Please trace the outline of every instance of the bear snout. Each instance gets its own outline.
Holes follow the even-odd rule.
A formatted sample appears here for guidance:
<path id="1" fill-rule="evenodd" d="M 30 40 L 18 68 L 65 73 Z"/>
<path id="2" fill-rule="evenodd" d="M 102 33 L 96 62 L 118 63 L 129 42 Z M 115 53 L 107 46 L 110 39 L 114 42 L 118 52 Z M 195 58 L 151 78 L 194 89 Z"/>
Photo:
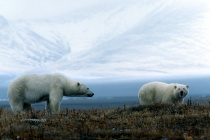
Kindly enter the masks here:
<path id="1" fill-rule="evenodd" d="M 87 94 L 89 98 L 90 97 L 94 96 L 94 93 L 90 94 Z"/>
<path id="2" fill-rule="evenodd" d="M 94 93 L 90 92 L 92 93 L 88 93 L 87 96 L 87 97 L 91 97 L 94 96 Z"/>
<path id="3" fill-rule="evenodd" d="M 185 94 L 184 93 L 183 91 L 180 91 L 180 95 L 181 97 Z"/>

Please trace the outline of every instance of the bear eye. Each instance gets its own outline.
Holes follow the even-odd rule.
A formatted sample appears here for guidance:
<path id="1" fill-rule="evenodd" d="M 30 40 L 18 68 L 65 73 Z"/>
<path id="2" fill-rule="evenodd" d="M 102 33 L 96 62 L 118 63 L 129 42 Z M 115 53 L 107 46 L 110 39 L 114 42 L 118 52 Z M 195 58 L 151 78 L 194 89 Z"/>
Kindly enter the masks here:
<path id="1" fill-rule="evenodd" d="M 77 83 L 77 86 L 80 86 L 80 83 Z"/>
<path id="2" fill-rule="evenodd" d="M 89 90 L 89 88 L 86 89 Z"/>

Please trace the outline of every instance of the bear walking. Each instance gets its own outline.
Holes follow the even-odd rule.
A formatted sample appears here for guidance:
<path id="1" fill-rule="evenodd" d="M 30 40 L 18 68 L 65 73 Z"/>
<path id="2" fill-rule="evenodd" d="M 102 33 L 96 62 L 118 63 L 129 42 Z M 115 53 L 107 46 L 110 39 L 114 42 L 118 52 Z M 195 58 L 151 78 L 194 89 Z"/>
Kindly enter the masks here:
<path id="1" fill-rule="evenodd" d="M 184 97 L 188 94 L 189 90 L 189 86 L 188 85 L 176 84 L 168 84 L 161 82 L 150 82 L 152 83 L 148 83 L 144 85 L 143 85 L 139 91 L 138 96 L 140 100 L 140 104 L 145 105 L 152 105 L 157 103 L 164 104 L 183 104 L 184 102 Z"/>
<path id="2" fill-rule="evenodd" d="M 11 107 L 14 113 L 15 112 L 22 111 L 26 111 L 31 109 L 31 104 L 37 103 L 39 102 L 46 101 L 46 110 L 49 112 L 58 113 L 60 109 L 60 104 L 63 97 L 63 96 L 74 97 L 91 97 L 94 95 L 92 91 L 85 85 L 81 83 L 74 80 L 72 80 L 60 74 L 46 74 L 42 75 L 30 74 L 26 74 L 28 75 L 23 75 L 13 80 L 10 84 L 8 88 L 8 96 Z"/>

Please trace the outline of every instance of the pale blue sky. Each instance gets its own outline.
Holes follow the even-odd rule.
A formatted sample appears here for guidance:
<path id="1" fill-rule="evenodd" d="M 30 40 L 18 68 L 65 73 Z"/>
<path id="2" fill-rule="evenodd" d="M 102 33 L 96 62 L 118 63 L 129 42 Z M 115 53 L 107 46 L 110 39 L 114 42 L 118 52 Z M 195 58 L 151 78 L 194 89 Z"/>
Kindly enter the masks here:
<path id="1" fill-rule="evenodd" d="M 87 0 L 83 1 L 67 0 L 60 1 L 56 0 L 14 0 L 0 0 L 0 74 L 11 74 L 18 75 L 26 73 L 51 73 L 58 72 L 73 78 L 80 79 L 108 78 L 140 78 L 150 76 L 170 76 L 210 74 L 210 2 L 206 0 L 162 0 L 158 1 L 154 0 L 105 0 L 101 1 L 95 0 Z"/>

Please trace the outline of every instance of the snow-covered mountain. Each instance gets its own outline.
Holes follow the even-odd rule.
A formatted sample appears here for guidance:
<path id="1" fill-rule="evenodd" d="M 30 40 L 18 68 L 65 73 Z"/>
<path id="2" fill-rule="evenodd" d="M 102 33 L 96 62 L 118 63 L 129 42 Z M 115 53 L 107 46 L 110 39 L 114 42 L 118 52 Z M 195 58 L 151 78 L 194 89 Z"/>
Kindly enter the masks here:
<path id="1" fill-rule="evenodd" d="M 140 88 L 139 81 L 159 80 L 159 76 L 163 77 L 168 76 L 176 79 L 175 82 L 181 82 L 192 85 L 192 90 L 197 93 L 206 91 L 208 80 L 204 83 L 201 83 L 205 76 L 210 74 L 210 15 L 210 4 L 209 0 L 126 0 L 77 0 L 64 0 L 61 2 L 57 0 L 52 0 L 16 1 L 8 0 L 1 2 L 0 7 L 0 97 L 6 97 L 6 87 L 13 78 L 21 74 L 28 73 L 50 73 L 59 72 L 78 80 L 86 81 L 90 83 L 90 88 L 104 95 L 108 94 L 113 96 L 116 94 L 121 95 L 125 95 L 131 94 L 136 96 L 136 92 Z M 195 78 L 193 83 L 189 78 L 186 82 L 184 77 L 204 74 L 199 80 Z M 107 86 L 104 82 L 109 83 Z"/>
<path id="2" fill-rule="evenodd" d="M 97 2 L 93 0 L 89 0 L 87 6 L 83 3 L 75 8 L 70 8 L 69 12 L 65 7 L 65 12 L 61 12 L 57 14 L 39 18 L 35 18 L 16 20 L 8 20 L 0 16 L 0 73 L 14 73 L 60 72 L 68 75 L 72 77 L 82 78 L 107 77 L 139 77 L 147 75 L 167 75 L 190 74 L 209 74 L 210 62 L 210 50 L 209 46 L 210 42 L 209 38 L 210 34 L 210 6 L 208 0 L 188 0 L 184 1 L 178 0 L 166 0 L 154 1 L 142 0 L 122 1 L 118 0 L 114 1 L 105 1 Z M 65 1 L 67 6 L 72 2 Z"/>
<path id="3" fill-rule="evenodd" d="M 56 61 L 60 60 L 65 54 L 69 54 L 70 52 L 70 47 L 67 41 L 58 34 L 54 33 L 51 34 L 51 39 L 47 39 L 39 34 L 38 34 L 32 30 L 26 27 L 23 27 L 12 22 L 7 21 L 4 17 L 0 16 L 0 73 L 16 73 L 16 74 L 36 69 L 38 70 L 41 69 L 49 70 L 54 67 L 57 67 L 54 65 Z"/>

